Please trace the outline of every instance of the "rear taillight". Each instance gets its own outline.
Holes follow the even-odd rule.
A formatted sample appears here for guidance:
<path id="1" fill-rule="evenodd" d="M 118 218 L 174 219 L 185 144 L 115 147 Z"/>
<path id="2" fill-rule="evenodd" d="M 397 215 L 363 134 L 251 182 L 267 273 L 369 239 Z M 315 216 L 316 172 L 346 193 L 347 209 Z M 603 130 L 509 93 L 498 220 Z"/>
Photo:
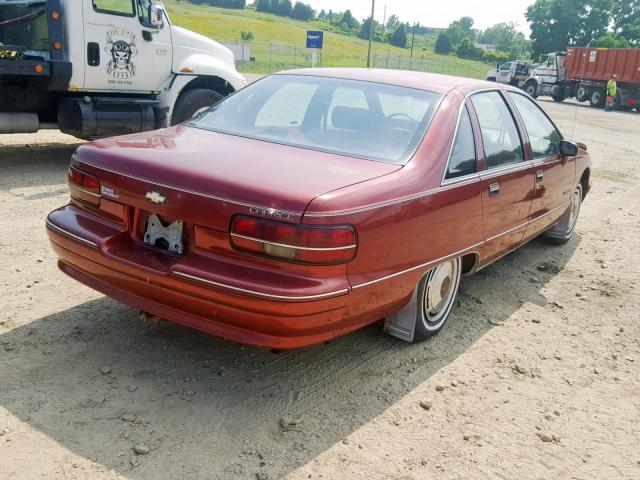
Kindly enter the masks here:
<path id="1" fill-rule="evenodd" d="M 69 166 L 68 177 L 70 194 L 73 199 L 97 206 L 100 205 L 100 183 L 98 178 L 73 166 Z"/>
<path id="2" fill-rule="evenodd" d="M 314 264 L 337 264 L 347 262 L 354 258 L 357 246 L 356 232 L 352 225 L 323 226 L 295 225 L 258 218 L 245 216 L 237 216 L 232 219 L 231 230 L 231 243 L 236 249 L 295 262 Z"/>

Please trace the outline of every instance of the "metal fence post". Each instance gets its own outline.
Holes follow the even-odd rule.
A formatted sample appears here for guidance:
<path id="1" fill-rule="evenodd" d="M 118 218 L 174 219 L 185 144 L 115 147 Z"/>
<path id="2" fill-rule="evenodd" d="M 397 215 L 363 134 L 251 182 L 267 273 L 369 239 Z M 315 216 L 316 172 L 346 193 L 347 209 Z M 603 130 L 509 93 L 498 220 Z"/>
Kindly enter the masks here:
<path id="1" fill-rule="evenodd" d="M 296 67 L 296 58 L 297 48 L 298 47 L 294 46 L 293 64 L 293 66 L 294 70 Z"/>
<path id="2" fill-rule="evenodd" d="M 269 73 L 273 72 L 272 71 L 272 44 L 270 41 L 269 46 Z"/>

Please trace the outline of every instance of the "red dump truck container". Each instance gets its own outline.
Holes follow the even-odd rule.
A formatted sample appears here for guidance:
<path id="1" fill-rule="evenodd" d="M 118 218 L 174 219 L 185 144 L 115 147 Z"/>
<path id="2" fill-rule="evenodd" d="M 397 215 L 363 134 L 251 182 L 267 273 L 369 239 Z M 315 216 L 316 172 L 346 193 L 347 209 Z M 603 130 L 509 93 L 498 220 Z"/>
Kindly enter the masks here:
<path id="1" fill-rule="evenodd" d="M 570 79 L 579 80 L 608 81 L 611 75 L 616 74 L 618 83 L 635 84 L 640 85 L 640 49 L 622 49 L 588 48 L 568 48 L 565 62 L 567 70 L 567 75 Z"/>

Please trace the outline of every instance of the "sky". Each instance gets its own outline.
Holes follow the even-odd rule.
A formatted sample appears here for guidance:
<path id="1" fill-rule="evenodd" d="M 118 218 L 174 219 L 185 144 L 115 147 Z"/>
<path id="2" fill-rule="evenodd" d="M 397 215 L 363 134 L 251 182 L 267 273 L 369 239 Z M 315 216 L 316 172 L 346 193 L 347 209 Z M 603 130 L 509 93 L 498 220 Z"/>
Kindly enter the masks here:
<path id="1" fill-rule="evenodd" d="M 392 14 L 397 15 L 402 21 L 417 22 L 430 27 L 447 27 L 452 21 L 464 16 L 471 16 L 475 21 L 474 28 L 485 29 L 497 23 L 506 22 L 514 22 L 518 24 L 520 30 L 529 35 L 529 29 L 524 14 L 526 7 L 534 2 L 534 0 L 446 0 L 437 2 L 432 0 L 376 0 L 374 18 L 378 21 L 382 21 L 385 4 L 386 8 L 387 18 Z M 303 0 L 317 10 L 321 9 L 339 11 L 350 9 L 356 18 L 362 20 L 370 15 L 371 7 L 371 0 Z"/>

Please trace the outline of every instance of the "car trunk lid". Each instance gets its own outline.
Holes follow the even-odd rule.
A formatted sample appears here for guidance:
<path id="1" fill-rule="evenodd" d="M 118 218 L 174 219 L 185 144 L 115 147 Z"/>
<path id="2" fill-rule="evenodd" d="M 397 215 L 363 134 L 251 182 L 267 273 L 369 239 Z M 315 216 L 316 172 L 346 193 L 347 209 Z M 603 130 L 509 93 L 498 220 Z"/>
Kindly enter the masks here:
<path id="1" fill-rule="evenodd" d="M 340 188 L 391 173 L 400 166 L 293 147 L 208 131 L 186 126 L 179 126 L 168 129 L 100 140 L 79 147 L 75 157 L 79 167 L 96 175 L 100 180 L 102 197 L 170 220 L 179 219 L 189 223 L 227 232 L 232 215 L 239 213 L 275 218 L 292 223 L 299 223 L 306 207 L 315 197 Z"/>

